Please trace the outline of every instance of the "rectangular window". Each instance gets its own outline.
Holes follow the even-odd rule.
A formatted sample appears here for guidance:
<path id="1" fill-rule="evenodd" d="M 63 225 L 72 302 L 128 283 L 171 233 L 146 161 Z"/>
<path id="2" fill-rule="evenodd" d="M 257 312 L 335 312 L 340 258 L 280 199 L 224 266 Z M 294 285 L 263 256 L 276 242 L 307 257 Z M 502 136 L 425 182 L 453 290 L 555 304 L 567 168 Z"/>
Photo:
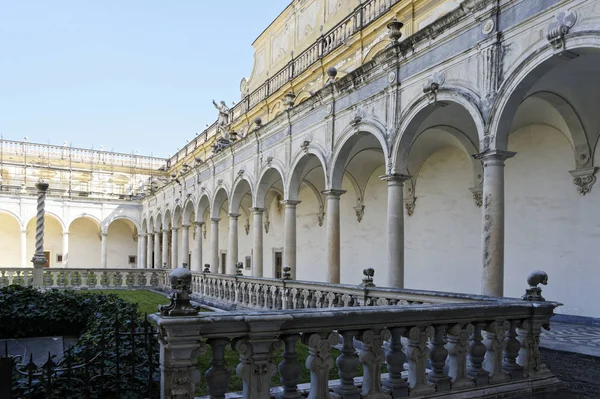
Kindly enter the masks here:
<path id="1" fill-rule="evenodd" d="M 275 259 L 274 258 L 275 268 L 275 277 L 278 278 L 282 278 L 282 269 L 283 265 L 282 258 L 282 251 L 278 251 L 274 253 Z"/>
<path id="2" fill-rule="evenodd" d="M 131 255 L 127 258 L 129 258 L 129 262 L 127 263 L 131 264 L 135 264 L 136 262 L 136 257 L 137 256 Z"/>
<path id="3" fill-rule="evenodd" d="M 63 261 L 63 255 L 61 254 L 57 254 L 57 263 L 62 263 Z"/>
<path id="4" fill-rule="evenodd" d="M 251 258 L 250 256 L 246 256 L 245 259 L 245 270 L 250 270 L 251 268 Z"/>

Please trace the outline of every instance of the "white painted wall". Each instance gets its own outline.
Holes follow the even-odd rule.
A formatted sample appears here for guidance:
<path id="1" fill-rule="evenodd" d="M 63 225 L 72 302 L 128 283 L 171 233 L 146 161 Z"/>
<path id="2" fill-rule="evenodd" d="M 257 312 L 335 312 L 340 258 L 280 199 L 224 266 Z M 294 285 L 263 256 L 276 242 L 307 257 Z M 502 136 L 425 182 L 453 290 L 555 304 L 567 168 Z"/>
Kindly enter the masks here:
<path id="1" fill-rule="evenodd" d="M 405 286 L 409 288 L 470 293 L 480 293 L 481 287 L 480 249 L 481 209 L 477 207 L 469 189 L 473 181 L 473 173 L 470 160 L 464 152 L 454 147 L 447 147 L 436 152 L 429 157 L 419 172 L 415 187 L 415 192 L 417 199 L 414 214 L 410 217 L 405 214 Z"/>
<path id="2" fill-rule="evenodd" d="M 69 228 L 69 254 L 68 267 L 73 268 L 84 268 L 88 267 L 99 268 L 101 265 L 101 243 L 100 228 L 95 221 L 87 218 L 79 218 L 72 222 Z"/>
<path id="3" fill-rule="evenodd" d="M 54 217 L 47 214 L 44 219 L 44 251 L 50 251 L 50 267 L 60 267 L 61 265 L 56 263 L 56 255 L 62 253 L 62 233 L 63 229 L 59 221 Z M 36 220 L 34 219 L 30 219 L 27 225 L 27 259 L 28 261 L 32 259 L 35 251 L 35 238 Z M 14 248 L 15 252 L 19 253 L 19 246 Z"/>
<path id="4" fill-rule="evenodd" d="M 600 208 L 600 197 L 597 185 L 587 196 L 581 196 L 572 182 L 572 176 L 567 172 L 574 168 L 573 153 L 568 140 L 562 133 L 547 125 L 536 125 L 523 128 L 510 136 L 509 149 L 518 153 L 514 159 L 508 160 L 506 166 L 506 211 L 505 296 L 521 296 L 526 288 L 525 280 L 529 272 L 536 269 L 545 270 L 549 275 L 549 285 L 543 288 L 543 294 L 546 299 L 565 303 L 556 311 L 567 314 L 600 317 L 600 311 L 597 305 L 600 301 L 600 292 L 597 288 L 597 283 L 600 279 L 600 262 L 595 252 L 600 236 L 600 220 L 597 213 Z"/>
<path id="5" fill-rule="evenodd" d="M 20 234 L 21 228 L 16 218 L 9 214 L 0 212 L 0 266 L 9 267 L 14 267 L 21 266 L 20 251 L 21 244 L 20 241 Z"/>
<path id="6" fill-rule="evenodd" d="M 137 252 L 137 241 L 134 240 L 134 231 L 132 226 L 126 220 L 117 220 L 110 225 L 108 229 L 107 244 L 107 268 L 125 268 L 134 267 L 134 265 L 128 264 L 128 256 L 136 256 Z M 135 232 L 135 237 L 137 237 L 137 232 Z"/>
<path id="7" fill-rule="evenodd" d="M 280 248 L 283 252 L 284 240 L 284 207 L 275 200 L 271 203 L 266 205 L 268 209 L 270 225 L 268 234 L 265 232 L 263 227 L 263 273 L 265 277 L 275 277 L 274 273 L 273 254 L 273 249 Z M 301 279 L 303 277 L 297 274 L 297 279 Z"/>
<path id="8" fill-rule="evenodd" d="M 319 211 L 319 205 L 315 194 L 309 187 L 302 185 L 299 191 L 298 200 L 303 201 L 297 207 L 296 211 L 297 221 L 297 270 L 296 275 L 298 280 L 321 281 L 325 281 L 327 273 L 327 252 L 326 221 L 324 220 L 322 226 L 319 226 L 317 215 Z"/>

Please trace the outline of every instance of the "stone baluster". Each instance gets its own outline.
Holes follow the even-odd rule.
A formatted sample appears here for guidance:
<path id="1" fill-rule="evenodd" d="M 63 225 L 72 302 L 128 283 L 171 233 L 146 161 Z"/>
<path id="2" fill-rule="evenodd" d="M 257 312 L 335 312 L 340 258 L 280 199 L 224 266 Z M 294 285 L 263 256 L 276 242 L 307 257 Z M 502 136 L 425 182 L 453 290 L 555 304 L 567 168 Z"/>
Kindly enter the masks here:
<path id="1" fill-rule="evenodd" d="M 523 367 L 517 363 L 517 359 L 521 345 L 517 338 L 517 328 L 520 324 L 519 321 L 513 320 L 510 324 L 506 331 L 504 344 L 503 361 L 502 367 L 505 373 L 509 375 L 511 379 L 519 379 L 523 378 Z"/>
<path id="2" fill-rule="evenodd" d="M 298 391 L 297 386 L 300 380 L 302 371 L 302 365 L 298 360 L 298 356 L 296 352 L 296 344 L 300 336 L 297 334 L 290 334 L 282 337 L 284 345 L 284 351 L 282 356 L 282 360 L 278 367 L 280 377 L 280 381 L 283 387 L 283 392 L 276 397 L 279 399 L 301 399 L 302 395 Z"/>
<path id="3" fill-rule="evenodd" d="M 51 272 L 53 275 L 52 284 L 51 288 L 56 289 L 58 289 L 59 288 L 61 283 L 60 278 L 60 272 L 58 271 L 51 271 Z"/>
<path id="4" fill-rule="evenodd" d="M 502 351 L 503 344 L 506 329 L 510 326 L 509 322 L 495 321 L 488 324 L 485 330 L 485 334 L 484 343 L 486 347 L 486 352 L 483 364 L 483 368 L 488 371 L 490 375 L 489 380 L 490 383 L 499 383 L 507 380 L 507 376 L 502 369 L 503 356 Z"/>
<path id="5" fill-rule="evenodd" d="M 446 326 L 444 325 L 434 325 L 434 335 L 431 337 L 429 346 L 430 352 L 430 357 L 431 371 L 427 376 L 427 380 L 435 386 L 437 392 L 447 391 L 451 389 L 451 379 L 447 374 L 445 370 L 446 359 L 448 355 L 448 351 L 445 347 L 445 340 L 444 338 Z"/>
<path id="6" fill-rule="evenodd" d="M 404 364 L 406 361 L 406 356 L 402 349 L 402 336 L 406 329 L 402 327 L 395 327 L 390 329 L 390 339 L 385 358 L 389 374 L 387 379 L 383 383 L 383 391 L 389 393 L 394 398 L 407 397 L 409 393 L 408 385 L 401 375 L 404 370 Z"/>
<path id="7" fill-rule="evenodd" d="M 468 340 L 473 333 L 474 327 L 470 323 L 464 327 L 459 324 L 451 326 L 447 331 L 447 345 L 446 345 L 448 352 L 448 375 L 452 380 L 452 388 L 456 390 L 474 387 L 474 382 L 466 376 Z"/>
<path id="8" fill-rule="evenodd" d="M 541 364 L 541 360 L 539 348 L 541 329 L 548 324 L 548 316 L 533 316 L 533 317 L 522 322 L 521 326 L 517 329 L 518 335 L 518 339 L 521 345 L 517 360 L 518 364 L 523 367 L 524 376 L 527 377 L 539 371 Z"/>
<path id="9" fill-rule="evenodd" d="M 305 366 L 310 371 L 311 379 L 311 388 L 307 399 L 321 399 L 329 397 L 328 382 L 328 377 L 329 371 L 333 365 L 333 359 L 331 355 L 331 346 L 339 343 L 339 335 L 336 333 L 304 333 L 302 336 L 302 342 L 309 347 L 309 355 L 306 360 Z"/>
<path id="10" fill-rule="evenodd" d="M 384 360 L 383 341 L 390 339 L 390 332 L 386 329 L 370 329 L 361 332 L 356 339 L 361 340 L 362 346 L 359 352 L 359 361 L 362 363 L 364 372 L 363 376 L 362 395 L 365 398 L 382 399 L 391 398 L 388 394 L 383 393 L 381 383 L 381 366 Z"/>
<path id="11" fill-rule="evenodd" d="M 354 383 L 354 379 L 357 374 L 357 368 L 359 364 L 359 359 L 353 344 L 354 337 L 358 333 L 355 331 L 341 331 L 340 334 L 342 338 L 343 348 L 342 346 L 341 355 L 337 357 L 336 362 L 339 370 L 340 384 L 334 388 L 334 392 L 339 395 L 342 399 L 361 399 L 361 393 Z"/>
<path id="12" fill-rule="evenodd" d="M 86 289 L 89 287 L 88 284 L 88 270 L 85 269 L 81 271 L 80 276 L 80 288 L 82 289 Z"/>
<path id="13" fill-rule="evenodd" d="M 225 395 L 228 391 L 230 377 L 230 373 L 227 368 L 225 358 L 225 348 L 230 342 L 228 338 L 220 338 L 207 339 L 207 344 L 211 346 L 212 350 L 212 356 L 209 369 L 206 373 L 205 376 L 207 384 L 207 389 L 211 399 L 225 399 Z"/>
<path id="14" fill-rule="evenodd" d="M 236 369 L 236 373 L 243 381 L 243 392 L 244 398 L 270 398 L 270 381 L 276 372 L 276 366 L 273 360 L 273 353 L 281 347 L 281 340 L 271 337 L 253 337 L 239 339 L 234 342 L 233 346 L 240 355 L 240 362 Z"/>
<path id="15" fill-rule="evenodd" d="M 428 384 L 426 376 L 426 365 L 430 350 L 427 345 L 428 336 L 432 336 L 434 331 L 432 326 L 426 328 L 416 327 L 412 327 L 403 334 L 408 340 L 408 344 L 406 348 L 406 353 L 408 364 L 408 382 L 410 389 L 411 395 L 425 395 L 434 392 L 436 389 Z"/>
<path id="16" fill-rule="evenodd" d="M 477 386 L 487 385 L 489 382 L 489 374 L 483 367 L 483 362 L 485 358 L 486 346 L 483 342 L 482 331 L 483 327 L 485 327 L 485 323 L 476 323 L 470 338 L 470 342 L 468 348 L 468 363 L 467 372 L 468 376 L 472 378 Z"/>

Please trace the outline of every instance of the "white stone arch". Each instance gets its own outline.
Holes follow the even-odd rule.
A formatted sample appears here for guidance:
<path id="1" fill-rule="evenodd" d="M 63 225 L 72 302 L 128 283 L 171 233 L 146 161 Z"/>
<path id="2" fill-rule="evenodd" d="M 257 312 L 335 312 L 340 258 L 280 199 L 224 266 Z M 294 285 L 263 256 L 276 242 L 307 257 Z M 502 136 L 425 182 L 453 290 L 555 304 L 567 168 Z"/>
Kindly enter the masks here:
<path id="1" fill-rule="evenodd" d="M 45 216 L 50 216 L 56 219 L 59 223 L 62 229 L 62 231 L 67 231 L 67 226 L 61 217 L 59 216 L 55 213 L 47 211 L 45 211 Z M 29 219 L 28 223 L 32 220 L 36 220 L 36 216 L 33 216 L 33 217 Z"/>
<path id="2" fill-rule="evenodd" d="M 27 226 L 24 226 L 22 219 L 15 213 L 9 210 L 4 209 L 0 209 L 0 213 L 8 214 L 9 215 L 15 218 L 18 223 L 21 230 L 22 230 Z"/>
<path id="3" fill-rule="evenodd" d="M 76 220 L 81 219 L 88 219 L 94 221 L 97 225 L 99 229 L 102 223 L 102 221 L 94 215 L 86 213 L 81 213 L 72 218 L 69 223 L 67 232 L 68 231 L 70 231 L 71 227 L 71 226 Z"/>
<path id="4" fill-rule="evenodd" d="M 267 194 L 274 184 L 280 179 L 284 188 L 285 188 L 285 178 L 283 166 L 274 162 L 269 166 L 265 167 L 261 172 L 257 181 L 255 190 L 254 207 L 260 208 L 264 208 Z M 284 193 L 284 199 L 286 194 Z"/>
<path id="5" fill-rule="evenodd" d="M 163 230 L 168 230 L 171 225 L 172 227 L 172 213 L 170 209 L 170 208 L 167 207 L 164 212 L 162 222 Z"/>
<path id="6" fill-rule="evenodd" d="M 141 231 L 139 223 L 133 218 L 129 216 L 125 215 L 119 215 L 115 216 L 105 220 L 102 224 L 102 232 L 103 234 L 107 234 L 108 228 L 111 224 L 118 220 L 125 220 L 131 222 L 138 232 Z"/>
<path id="7" fill-rule="evenodd" d="M 196 218 L 196 222 L 201 223 L 203 223 L 204 219 L 204 215 L 207 210 L 210 210 L 211 200 L 210 201 L 211 196 L 209 192 L 204 191 L 200 196 L 198 202 L 196 206 L 196 213 L 195 211 Z"/>
<path id="8" fill-rule="evenodd" d="M 289 177 L 287 180 L 284 192 L 287 193 L 287 199 L 293 200 L 297 200 L 299 189 L 304 177 L 301 173 L 312 155 L 317 158 L 321 167 L 323 168 L 324 177 L 324 181 L 327 182 L 328 173 L 326 156 L 321 146 L 316 144 L 314 145 L 310 145 L 306 151 L 302 150 L 298 151 L 294 157 L 291 164 Z"/>
<path id="9" fill-rule="evenodd" d="M 163 230 L 163 218 L 162 214 L 160 210 L 159 209 L 156 213 L 155 224 L 156 231 L 159 232 Z M 160 226 L 160 230 L 159 228 Z"/>
<path id="10" fill-rule="evenodd" d="M 141 234 L 146 234 L 147 232 L 147 227 L 148 223 L 146 218 L 143 218 L 141 225 L 140 235 Z"/>
<path id="11" fill-rule="evenodd" d="M 314 94 L 312 92 L 304 90 L 305 91 L 301 91 L 296 95 L 294 103 L 294 106 L 298 105 L 303 102 L 311 98 Z"/>
<path id="12" fill-rule="evenodd" d="M 532 93 L 529 97 L 537 98 L 542 100 L 555 109 L 564 121 L 568 128 L 568 132 L 563 132 L 567 137 L 571 143 L 574 153 L 574 159 L 576 167 L 583 166 L 593 162 L 593 156 L 592 149 L 588 140 L 588 136 L 580 119 L 573 107 L 567 100 L 555 93 L 547 91 Z"/>
<path id="13" fill-rule="evenodd" d="M 149 226 L 149 232 L 152 233 L 156 232 L 155 221 L 155 216 L 153 215 L 151 215 L 149 219 L 148 228 Z"/>
<path id="14" fill-rule="evenodd" d="M 188 198 L 185 202 L 183 207 L 183 211 L 182 215 L 183 219 L 183 224 L 189 224 L 191 221 L 191 216 L 194 214 L 195 210 L 194 202 L 193 198 Z"/>
<path id="15" fill-rule="evenodd" d="M 490 133 L 483 145 L 487 149 L 507 150 L 511 124 L 520 105 L 525 95 L 538 80 L 540 76 L 552 69 L 558 62 L 565 62 L 556 57 L 556 51 L 550 43 L 545 41 L 531 51 L 520 57 L 513 63 L 514 67 L 505 74 L 506 78 L 498 91 L 497 98 L 491 108 L 488 125 Z M 566 50 L 579 50 L 587 49 L 595 51 L 600 50 L 600 32 L 585 32 L 587 33 L 566 34 L 565 39 Z"/>
<path id="16" fill-rule="evenodd" d="M 220 218 L 220 211 L 224 203 L 229 200 L 229 194 L 226 187 L 222 184 L 216 191 L 211 201 L 211 205 L 210 212 L 211 218 Z"/>
<path id="17" fill-rule="evenodd" d="M 377 122 L 364 118 L 359 122 L 345 128 L 341 134 L 339 140 L 335 145 L 329 168 L 329 177 L 326 181 L 326 189 L 341 189 L 345 170 L 352 150 L 364 135 L 371 135 L 378 141 L 383 153 L 384 165 L 389 159 L 389 147 L 386 139 L 385 128 Z"/>
<path id="18" fill-rule="evenodd" d="M 179 226 L 179 222 L 182 216 L 183 210 L 183 209 L 180 203 L 177 203 L 173 209 L 171 223 L 174 228 L 178 228 Z"/>
<path id="19" fill-rule="evenodd" d="M 400 118 L 400 123 L 396 132 L 392 153 L 392 162 L 393 168 L 396 173 L 400 173 L 407 174 L 406 170 L 402 169 L 401 165 L 405 164 L 407 158 L 412 144 L 419 132 L 418 129 L 423 122 L 434 112 L 439 103 L 444 104 L 453 103 L 461 107 L 470 115 L 475 127 L 480 144 L 485 134 L 485 125 L 482 113 L 477 105 L 474 95 L 461 89 L 452 88 L 446 87 L 441 87 L 437 95 L 436 103 L 431 103 L 427 96 L 423 96 L 413 102 L 403 113 Z"/>
<path id="20" fill-rule="evenodd" d="M 254 192 L 253 185 L 250 179 L 243 176 L 239 176 L 234 182 L 231 193 L 231 197 L 229 203 L 229 213 L 235 214 L 238 213 L 243 199 L 248 193 L 254 199 Z"/>

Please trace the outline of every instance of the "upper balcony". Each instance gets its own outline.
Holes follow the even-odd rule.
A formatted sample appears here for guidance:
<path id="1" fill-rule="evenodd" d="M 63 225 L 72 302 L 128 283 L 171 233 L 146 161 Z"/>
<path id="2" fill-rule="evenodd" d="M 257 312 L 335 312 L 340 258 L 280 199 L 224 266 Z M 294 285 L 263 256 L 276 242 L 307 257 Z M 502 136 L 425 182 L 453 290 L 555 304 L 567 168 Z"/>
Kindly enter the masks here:
<path id="1" fill-rule="evenodd" d="M 240 86 L 241 100 L 230 109 L 224 104 L 227 122 L 234 139 L 242 139 L 250 133 L 258 119 L 265 125 L 287 109 L 294 107 L 312 96 L 329 82 L 327 71 L 331 66 L 337 69 L 337 77 L 343 77 L 370 60 L 390 43 L 388 25 L 395 17 L 404 24 L 401 30 L 404 39 L 459 6 L 459 0 L 353 0 L 345 2 L 334 0 L 294 0 L 253 43 L 255 50 L 253 71 L 248 79 L 243 78 Z M 219 134 L 218 120 L 206 129 L 168 160 L 168 168 L 178 168 L 185 163 L 190 164 L 210 158 Z"/>

